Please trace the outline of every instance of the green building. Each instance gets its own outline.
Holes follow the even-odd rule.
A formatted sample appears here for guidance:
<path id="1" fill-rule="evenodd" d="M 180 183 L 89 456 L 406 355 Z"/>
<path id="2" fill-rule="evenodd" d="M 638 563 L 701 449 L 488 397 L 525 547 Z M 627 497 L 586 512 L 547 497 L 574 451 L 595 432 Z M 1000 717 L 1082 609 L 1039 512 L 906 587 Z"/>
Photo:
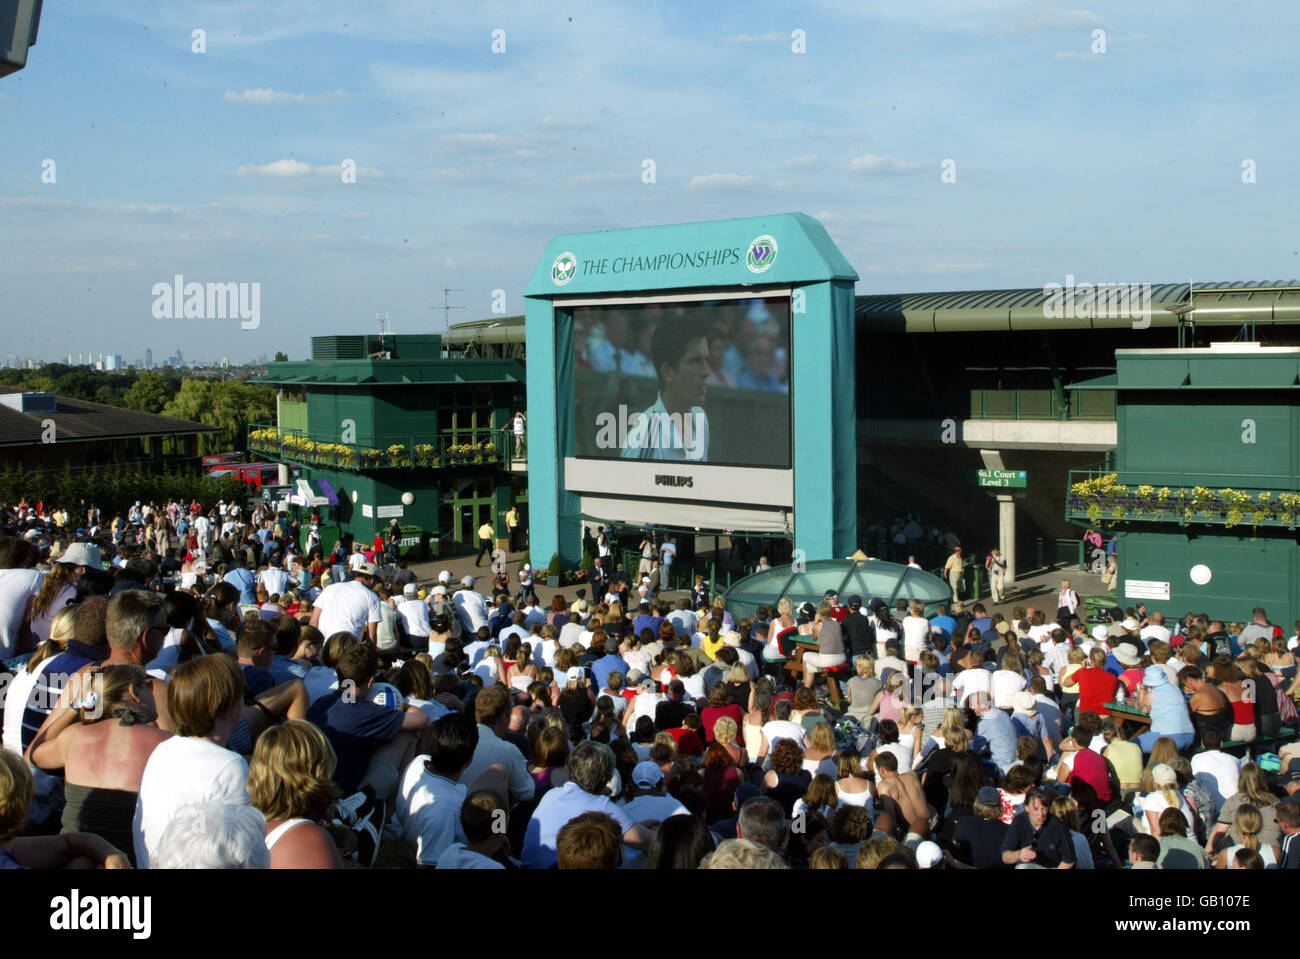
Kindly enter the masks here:
<path id="1" fill-rule="evenodd" d="M 493 524 L 501 541 L 506 536 L 505 513 L 517 502 L 526 523 L 526 449 L 516 456 L 513 438 L 503 428 L 523 404 L 525 368 L 521 359 L 446 344 L 440 335 L 389 334 L 313 337 L 310 360 L 271 363 L 262 383 L 278 386 L 277 422 L 250 426 L 248 445 L 250 456 L 282 464 L 281 483 L 291 483 L 294 500 L 319 512 L 325 549 L 341 538 L 368 541 L 395 518 L 402 528 L 406 556 L 454 554 L 478 547 L 476 531 L 485 520 Z"/>
<path id="2" fill-rule="evenodd" d="M 1117 447 L 1111 464 L 1099 469 L 1071 471 L 1065 517 L 1076 524 L 1116 531 L 1118 543 L 1117 605 L 1130 607 L 1140 601 L 1171 618 L 1193 610 L 1229 621 L 1249 622 L 1252 607 L 1263 606 L 1273 623 L 1288 624 L 1300 615 L 1300 546 L 1296 525 L 1300 512 L 1300 348 L 1224 342 L 1207 349 L 1116 350 L 1116 374 L 1076 384 L 1077 390 L 1116 390 Z"/>

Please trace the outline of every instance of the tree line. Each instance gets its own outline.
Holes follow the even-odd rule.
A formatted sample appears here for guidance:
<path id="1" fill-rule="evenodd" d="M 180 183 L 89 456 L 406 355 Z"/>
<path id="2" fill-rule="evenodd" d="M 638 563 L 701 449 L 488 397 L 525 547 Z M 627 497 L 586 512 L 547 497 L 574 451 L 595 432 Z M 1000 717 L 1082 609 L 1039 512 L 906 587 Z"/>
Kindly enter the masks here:
<path id="1" fill-rule="evenodd" d="M 0 369 L 0 391 L 53 392 L 59 396 L 174 417 L 217 427 L 220 433 L 202 435 L 199 441 L 201 454 L 244 449 L 249 424 L 275 421 L 275 388 L 235 380 L 221 381 L 206 378 L 184 377 L 172 370 L 134 370 L 107 372 L 58 364 L 50 364 L 37 370 Z"/>

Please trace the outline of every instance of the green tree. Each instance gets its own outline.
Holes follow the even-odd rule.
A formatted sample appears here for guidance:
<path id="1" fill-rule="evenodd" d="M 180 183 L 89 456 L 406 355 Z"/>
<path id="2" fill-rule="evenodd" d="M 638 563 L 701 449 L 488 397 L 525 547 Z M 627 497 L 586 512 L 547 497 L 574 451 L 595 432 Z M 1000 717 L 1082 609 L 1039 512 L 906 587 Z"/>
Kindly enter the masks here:
<path id="1" fill-rule="evenodd" d="M 154 414 L 160 414 L 177 393 L 178 387 L 162 374 L 151 371 L 144 371 L 122 398 L 122 405 L 128 408 Z"/>
<path id="2" fill-rule="evenodd" d="M 275 354 L 274 359 L 275 362 L 286 362 L 290 359 L 285 352 L 281 351 L 277 351 Z"/>
<path id="3" fill-rule="evenodd" d="M 249 424 L 274 420 L 275 394 L 269 387 L 254 386 L 238 381 L 221 382 L 190 378 L 185 378 L 175 396 L 162 411 L 166 415 L 218 427 L 221 433 L 200 436 L 201 454 L 244 448 Z"/>
<path id="4" fill-rule="evenodd" d="M 91 401 L 95 401 L 95 395 L 101 384 L 101 379 L 93 371 L 85 370 L 75 370 L 59 377 L 54 382 L 54 391 L 62 397 Z"/>

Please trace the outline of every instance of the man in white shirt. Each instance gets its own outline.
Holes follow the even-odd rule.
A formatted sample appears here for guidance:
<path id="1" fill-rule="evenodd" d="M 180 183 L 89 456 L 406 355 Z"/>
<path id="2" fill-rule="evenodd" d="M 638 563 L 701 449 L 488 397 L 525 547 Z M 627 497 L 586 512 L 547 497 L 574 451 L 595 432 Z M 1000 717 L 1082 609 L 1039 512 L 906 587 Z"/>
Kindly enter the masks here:
<path id="1" fill-rule="evenodd" d="M 979 650 L 971 650 L 959 663 L 963 668 L 953 680 L 953 690 L 958 699 L 958 705 L 964 708 L 969 697 L 975 693 L 990 693 L 992 673 L 983 668 L 983 653 Z"/>
<path id="2" fill-rule="evenodd" d="M 779 700 L 773 710 L 774 718 L 763 725 L 761 731 L 767 742 L 769 756 L 777 741 L 783 739 L 791 739 L 802 749 L 807 749 L 807 739 L 805 731 L 801 725 L 790 720 L 792 707 L 790 700 Z"/>
<path id="3" fill-rule="evenodd" d="M 554 667 L 559 645 L 555 628 L 551 625 L 542 626 L 540 634 L 541 638 L 540 643 L 534 646 L 534 652 L 541 665 L 552 668 Z"/>
<path id="4" fill-rule="evenodd" d="M 470 716 L 462 713 L 449 713 L 430 726 L 431 754 L 416 755 L 404 771 L 392 820 L 401 828 L 404 842 L 415 850 L 417 862 L 422 865 L 435 865 L 444 851 L 454 843 L 465 841 L 460 820 L 461 806 L 471 789 L 488 788 L 504 793 L 505 781 L 499 770 L 491 770 L 470 785 L 458 781 L 471 761 L 478 742 L 479 732 Z"/>
<path id="5" fill-rule="evenodd" d="M 359 638 L 368 637 L 372 643 L 377 642 L 378 627 L 382 617 L 379 598 L 371 588 L 375 576 L 374 564 L 364 564 L 359 568 L 356 578 L 347 582 L 332 584 L 322 592 L 313 605 L 310 625 L 319 629 L 327 639 L 336 632 L 348 632 Z"/>
<path id="6" fill-rule="evenodd" d="M 456 607 L 463 629 L 470 634 L 476 633 L 479 627 L 488 625 L 488 605 L 487 598 L 473 589 L 475 578 L 467 575 L 461 579 L 461 588 L 456 591 L 452 598 L 452 603 Z"/>
<path id="7" fill-rule="evenodd" d="M 228 737 L 244 716 L 240 666 L 229 656 L 203 656 L 176 667 L 169 684 L 170 720 L 176 734 L 158 745 L 151 754 L 142 775 L 132 827 L 137 868 L 147 868 L 169 823 L 182 807 L 212 801 L 242 805 L 251 802 L 246 786 L 248 765 L 239 754 L 224 748 Z"/>
<path id="8" fill-rule="evenodd" d="M 502 629 L 498 635 L 498 640 L 504 649 L 511 636 L 517 636 L 521 642 L 528 642 L 530 638 L 530 633 L 527 623 L 527 617 L 521 610 L 513 615 L 511 625 Z"/>
<path id="9" fill-rule="evenodd" d="M 732 631 L 721 635 L 725 644 L 735 650 L 739 663 L 744 665 L 749 674 L 751 682 L 757 681 L 760 670 L 754 655 L 741 647 L 742 636 L 737 632 Z"/>
<path id="10" fill-rule="evenodd" d="M 282 595 L 285 591 L 289 580 L 289 576 L 284 569 L 277 566 L 268 566 L 258 573 L 258 582 L 265 587 L 269 596 Z"/>
<path id="11" fill-rule="evenodd" d="M 643 761 L 636 764 L 631 775 L 631 788 L 625 788 L 625 795 L 630 794 L 632 798 L 626 799 L 620 804 L 633 821 L 662 821 L 676 815 L 691 815 L 690 811 L 675 798 L 666 794 L 666 785 L 663 772 L 657 762 Z"/>
<path id="12" fill-rule="evenodd" d="M 348 568 L 354 573 L 367 563 L 360 544 L 355 544 L 353 552 L 348 558 L 347 563 Z"/>
<path id="13" fill-rule="evenodd" d="M 16 538 L 9 538 L 0 544 L 0 565 L 9 564 L 0 569 L 0 662 L 12 657 L 17 652 L 17 644 L 25 622 L 30 619 L 30 607 L 44 580 L 44 574 L 32 568 L 21 568 L 22 554 L 34 548 Z"/>
<path id="14" fill-rule="evenodd" d="M 1003 667 L 994 672 L 991 677 L 991 691 L 995 707 L 1009 712 L 1014 707 L 1015 694 L 1026 688 L 1026 681 L 1023 675 L 1018 671 L 1005 668 L 1008 663 L 1004 660 Z"/>
<path id="15" fill-rule="evenodd" d="M 502 737 L 508 732 L 511 710 L 510 696 L 503 686 L 495 685 L 484 688 L 473 700 L 478 733 L 478 740 L 471 762 L 458 778 L 461 783 L 470 783 L 495 765 L 505 772 L 511 797 L 518 802 L 532 798 L 535 792 L 535 782 L 528 772 L 524 758 L 518 747 Z"/>
<path id="16" fill-rule="evenodd" d="M 543 626 L 546 622 L 546 614 L 539 606 L 535 595 L 529 595 L 526 601 L 522 611 L 525 617 L 525 626 L 529 628 L 534 625 Z"/>
<path id="17" fill-rule="evenodd" d="M 566 650 L 581 641 L 580 636 L 585 632 L 581 621 L 582 613 L 586 612 L 586 600 L 581 598 L 578 602 L 582 608 L 578 610 L 577 615 L 560 627 L 559 641 L 560 647 Z M 590 645 L 591 640 L 590 633 L 586 639 L 586 645 Z"/>
<path id="18" fill-rule="evenodd" d="M 1164 625 L 1165 620 L 1163 614 L 1158 612 L 1152 612 L 1148 618 L 1148 624 L 1140 630 L 1139 637 L 1149 645 L 1152 638 L 1168 643 L 1172 635 L 1171 630 Z"/>
<path id="19" fill-rule="evenodd" d="M 667 620 L 673 624 L 674 631 L 678 637 L 695 634 L 698 624 L 698 617 L 689 607 L 689 600 L 684 598 L 678 602 L 678 608 L 668 614 Z"/>
<path id="20" fill-rule="evenodd" d="M 405 626 L 408 637 L 413 640 L 427 640 L 431 632 L 428 604 L 419 598 L 417 585 L 409 582 L 403 588 L 403 598 L 396 608 Z"/>
<path id="21" fill-rule="evenodd" d="M 1222 809 L 1225 802 L 1237 793 L 1240 768 L 1239 761 L 1234 757 L 1221 751 L 1222 737 L 1217 730 L 1207 730 L 1202 734 L 1203 751 L 1193 755 L 1191 762 L 1194 777 L 1204 785 L 1210 793 L 1217 809 Z"/>

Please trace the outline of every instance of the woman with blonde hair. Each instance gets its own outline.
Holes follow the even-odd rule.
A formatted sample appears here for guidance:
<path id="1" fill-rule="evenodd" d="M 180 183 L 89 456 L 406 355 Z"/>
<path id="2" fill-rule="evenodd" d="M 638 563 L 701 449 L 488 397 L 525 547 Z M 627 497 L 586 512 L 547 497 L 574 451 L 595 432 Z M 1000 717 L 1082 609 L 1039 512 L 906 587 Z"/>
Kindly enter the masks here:
<path id="1" fill-rule="evenodd" d="M 92 832 L 127 853 L 134 865 L 132 826 L 143 772 L 156 747 L 173 735 L 152 725 L 158 716 L 149 677 L 141 667 L 133 665 L 113 665 L 90 671 L 73 708 L 56 708 L 49 723 L 29 746 L 28 760 L 46 771 L 63 770 L 65 779 L 62 833 Z"/>
<path id="2" fill-rule="evenodd" d="M 335 751 L 322 732 L 307 720 L 290 720 L 281 725 L 268 727 L 258 739 L 249 768 L 248 789 L 252 805 L 263 813 L 267 821 L 266 843 L 271 857 L 271 868 L 331 869 L 343 867 L 337 844 L 321 823 L 329 820 L 339 791 L 332 778 L 337 764 Z M 363 840 L 358 856 L 365 865 L 372 865 L 377 847 L 378 832 L 372 828 L 372 848 Z"/>
<path id="3" fill-rule="evenodd" d="M 18 671 L 2 694 L 4 700 L 2 736 L 0 736 L 0 747 L 21 755 L 38 728 L 24 729 L 23 719 L 35 686 L 54 658 L 66 650 L 68 641 L 74 638 L 73 607 L 63 607 L 50 619 L 49 636 L 37 649 L 24 668 Z"/>
<path id="4" fill-rule="evenodd" d="M 1261 816 L 1262 824 L 1259 833 L 1261 845 L 1280 847 L 1281 835 L 1277 820 L 1277 798 L 1270 789 L 1266 774 L 1254 761 L 1241 765 L 1238 780 L 1238 791 L 1224 802 L 1206 845 L 1206 852 L 1214 855 L 1221 836 L 1227 833 L 1232 844 L 1242 844 L 1244 838 L 1236 823 L 1236 812 L 1244 805 L 1253 806 Z"/>
<path id="5" fill-rule="evenodd" d="M 804 769 L 816 776 L 822 775 L 835 777 L 837 772 L 836 749 L 832 727 L 828 722 L 819 722 L 813 728 L 809 737 L 809 744 L 804 753 L 802 765 Z"/>
<path id="6" fill-rule="evenodd" d="M 792 818 L 796 819 L 802 814 L 806 816 L 817 814 L 829 816 L 832 810 L 837 807 L 839 801 L 834 779 L 831 775 L 819 774 L 813 777 L 802 797 L 795 801 L 792 807 Z"/>
<path id="7" fill-rule="evenodd" d="M 922 708 L 908 706 L 902 709 L 897 723 L 899 730 L 899 742 L 911 750 L 911 765 L 915 765 L 921 753 L 923 742 L 924 719 Z"/>
<path id="8" fill-rule="evenodd" d="M 718 718 L 713 727 L 714 742 L 723 748 L 727 753 L 733 764 L 740 768 L 744 768 L 748 764 L 749 760 L 746 749 L 737 744 L 738 725 L 729 715 Z"/>
<path id="9" fill-rule="evenodd" d="M 1260 838 L 1264 827 L 1264 820 L 1260 809 L 1248 803 L 1244 803 L 1236 809 L 1233 824 L 1240 838 L 1237 843 L 1229 846 L 1219 853 L 1215 860 L 1215 869 L 1227 869 L 1239 850 L 1247 849 L 1258 853 L 1263 860 L 1265 868 L 1278 868 L 1278 850 L 1272 845 L 1263 845 Z"/>
<path id="10" fill-rule="evenodd" d="M 1149 772 L 1155 788 L 1141 797 L 1141 806 L 1142 816 L 1138 823 L 1139 829 L 1159 839 L 1161 835 L 1159 822 L 1161 814 L 1168 808 L 1178 809 L 1189 823 L 1194 821 L 1194 815 L 1181 792 L 1177 789 L 1177 775 L 1174 769 L 1165 762 L 1155 765 Z"/>
<path id="11" fill-rule="evenodd" d="M 839 755 L 837 765 L 836 788 L 839 801 L 846 805 L 869 807 L 874 793 L 872 785 L 863 772 L 859 756 L 854 752 L 846 751 Z"/>
<path id="12" fill-rule="evenodd" d="M 865 655 L 859 655 L 854 660 L 856 675 L 846 683 L 849 706 L 847 713 L 864 724 L 868 723 L 878 706 L 878 697 L 883 689 L 883 684 L 875 675 L 875 665 L 873 659 Z"/>

